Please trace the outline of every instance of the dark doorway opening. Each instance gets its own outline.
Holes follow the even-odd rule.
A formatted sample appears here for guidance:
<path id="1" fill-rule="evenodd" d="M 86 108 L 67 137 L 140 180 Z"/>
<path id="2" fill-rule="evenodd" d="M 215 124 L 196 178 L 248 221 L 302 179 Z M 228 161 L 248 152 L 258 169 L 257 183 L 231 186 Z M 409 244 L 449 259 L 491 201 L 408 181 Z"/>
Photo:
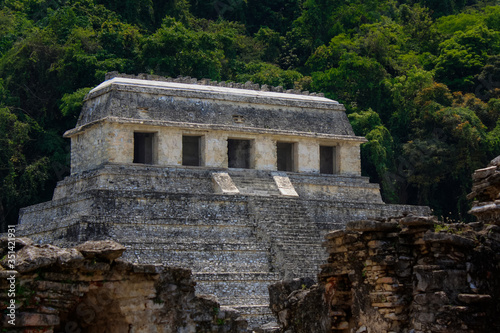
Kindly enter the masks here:
<path id="1" fill-rule="evenodd" d="M 330 146 L 320 146 L 320 173 L 325 174 L 332 174 L 336 173 L 336 147 Z"/>
<path id="2" fill-rule="evenodd" d="M 228 168 L 243 168 L 250 169 L 251 140 L 244 140 L 228 139 Z"/>
<path id="3" fill-rule="evenodd" d="M 201 166 L 201 152 L 200 148 L 201 136 L 182 136 L 182 165 L 189 166 Z"/>
<path id="4" fill-rule="evenodd" d="M 292 172 L 296 170 L 294 170 L 294 144 L 292 143 L 281 142 L 277 142 L 277 171 L 288 171 Z"/>
<path id="5" fill-rule="evenodd" d="M 153 147 L 154 137 L 155 133 L 144 133 L 134 132 L 134 158 L 133 163 L 153 164 L 154 158 L 154 151 Z"/>

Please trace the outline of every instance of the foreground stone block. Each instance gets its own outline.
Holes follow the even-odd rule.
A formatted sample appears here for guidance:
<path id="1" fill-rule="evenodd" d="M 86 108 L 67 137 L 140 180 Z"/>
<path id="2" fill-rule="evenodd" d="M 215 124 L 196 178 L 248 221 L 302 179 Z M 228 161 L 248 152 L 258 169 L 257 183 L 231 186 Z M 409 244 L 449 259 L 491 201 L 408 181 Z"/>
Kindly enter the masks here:
<path id="1" fill-rule="evenodd" d="M 78 250 L 74 249 L 64 249 L 48 244 L 39 246 L 27 245 L 20 249 L 16 255 L 16 270 L 21 273 L 25 273 L 55 264 L 66 265 L 68 264 L 81 262 L 84 258 Z M 7 267 L 7 259 L 5 259 L 0 263 L 5 267 Z"/>
<path id="2" fill-rule="evenodd" d="M 96 259 L 105 259 L 111 261 L 120 257 L 121 257 L 126 248 L 120 244 L 111 240 L 105 240 L 103 241 L 88 241 L 80 245 L 76 246 L 76 249 L 83 254 L 86 259 L 98 258 Z"/>
<path id="3" fill-rule="evenodd" d="M 336 231 L 327 235 L 325 244 L 330 254 L 328 262 L 323 265 L 318 284 L 310 287 L 306 285 L 299 286 L 296 281 L 281 282 L 270 287 L 271 308 L 281 327 L 281 332 L 295 333 L 302 332 L 315 333 L 338 332 L 399 332 L 486 333 L 500 331 L 500 309 L 494 302 L 500 295 L 500 236 L 500 229 L 496 226 L 486 225 L 482 223 L 441 225 L 436 230 L 426 217 L 407 216 L 400 218 L 391 218 L 391 223 L 385 229 L 383 220 L 348 223 L 346 231 Z"/>
<path id="4" fill-rule="evenodd" d="M 17 252 L 19 260 L 18 271 L 1 271 L 5 277 L 0 280 L 0 308 L 2 312 L 15 314 L 14 325 L 9 317 L 3 315 L 2 330 L 8 332 L 104 332 L 119 333 L 132 331 L 137 332 L 217 332 L 240 333 L 247 332 L 247 322 L 240 317 L 240 313 L 234 309 L 221 307 L 215 298 L 195 296 L 195 284 L 190 270 L 159 265 L 134 265 L 119 260 L 109 263 L 123 252 L 123 247 L 115 242 L 104 241 L 84 243 L 80 248 L 85 257 L 76 249 L 63 249 L 49 245 L 26 245 Z M 16 296 L 9 295 L 9 281 L 5 278 L 15 276 Z M 69 255 L 78 260 L 59 260 L 60 256 Z M 7 309 L 11 299 L 15 299 L 15 310 Z M 86 267 L 94 267 L 91 273 Z M 46 260 L 40 260 L 46 254 Z"/>

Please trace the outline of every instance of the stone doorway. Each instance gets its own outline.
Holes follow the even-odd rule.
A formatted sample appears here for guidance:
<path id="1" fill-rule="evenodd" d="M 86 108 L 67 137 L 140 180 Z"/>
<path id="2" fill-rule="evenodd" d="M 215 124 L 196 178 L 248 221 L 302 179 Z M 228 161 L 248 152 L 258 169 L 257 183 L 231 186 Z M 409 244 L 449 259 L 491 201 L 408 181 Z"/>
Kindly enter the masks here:
<path id="1" fill-rule="evenodd" d="M 182 165 L 187 166 L 201 166 L 201 136 L 182 136 Z"/>
<path id="2" fill-rule="evenodd" d="M 323 174 L 335 174 L 337 170 L 336 169 L 336 147 L 332 146 L 320 146 L 320 173 Z"/>
<path id="3" fill-rule="evenodd" d="M 250 169 L 251 167 L 250 158 L 252 145 L 250 140 L 228 139 L 228 168 L 241 168 Z"/>
<path id="4" fill-rule="evenodd" d="M 295 171 L 294 162 L 294 143 L 282 142 L 277 142 L 277 171 L 287 171 L 291 172 Z"/>
<path id="5" fill-rule="evenodd" d="M 146 133 L 134 132 L 134 156 L 133 163 L 150 164 L 154 164 L 154 139 L 155 133 Z"/>

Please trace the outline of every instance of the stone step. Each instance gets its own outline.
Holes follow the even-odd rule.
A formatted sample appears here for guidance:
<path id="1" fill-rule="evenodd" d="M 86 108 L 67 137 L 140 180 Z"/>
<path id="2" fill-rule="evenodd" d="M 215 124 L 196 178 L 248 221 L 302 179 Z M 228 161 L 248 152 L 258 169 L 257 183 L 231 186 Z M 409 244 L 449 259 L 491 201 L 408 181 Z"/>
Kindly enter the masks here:
<path id="1" fill-rule="evenodd" d="M 288 228 L 284 227 L 276 226 L 277 229 L 275 233 L 278 235 L 288 236 L 292 236 L 299 235 L 303 237 L 309 237 L 312 239 L 318 238 L 319 234 L 320 233 L 316 230 L 312 229 L 306 229 Z"/>
<path id="2" fill-rule="evenodd" d="M 193 272 L 193 276 L 198 280 L 211 281 L 245 281 L 249 280 L 260 281 L 275 281 L 280 280 L 280 274 L 266 271 L 240 272 L 242 271 L 233 271 L 231 272 L 215 272 L 207 273 L 197 272 Z"/>
<path id="3" fill-rule="evenodd" d="M 274 215 L 267 215 L 264 213 L 260 213 L 256 215 L 259 216 L 263 219 L 261 220 L 270 221 L 286 221 L 286 223 L 290 223 L 290 221 L 298 221 L 301 219 L 298 219 L 310 216 L 305 212 L 281 211 L 277 211 L 269 210 L 272 211 Z"/>
<path id="4" fill-rule="evenodd" d="M 328 256 L 325 253 L 319 252 L 314 253 L 313 250 L 309 249 L 301 250 L 293 250 L 291 247 L 290 249 L 282 248 L 282 250 L 286 252 L 288 258 L 296 258 L 298 259 L 306 257 L 308 261 L 318 261 L 320 262 L 326 260 Z"/>
<path id="5" fill-rule="evenodd" d="M 240 189 L 240 194 L 250 196 L 277 196 L 280 194 L 276 193 L 273 193 L 268 191 L 262 190 L 246 189 L 242 189 L 241 191 Z"/>
<path id="6" fill-rule="evenodd" d="M 245 227 L 251 224 L 251 219 L 244 216 L 239 216 L 236 218 L 229 216 L 228 217 L 210 218 L 197 218 L 175 217 L 171 217 L 151 218 L 145 221 L 140 225 L 165 226 L 222 226 Z M 118 217 L 112 221 L 108 218 L 100 220 L 96 219 L 93 219 L 93 222 L 112 222 L 118 224 L 129 224 L 122 221 L 124 220 Z"/>
<path id="7" fill-rule="evenodd" d="M 295 262 L 300 261 L 298 262 L 303 262 L 302 265 L 307 266 L 309 262 L 310 263 L 323 263 L 328 257 L 328 256 L 321 253 L 315 254 L 311 254 L 311 252 L 309 251 L 298 251 L 292 252 L 292 250 L 285 250 L 287 249 L 283 250 L 285 252 L 288 259 L 295 259 Z M 297 264 L 291 264 L 297 266 Z"/>
<path id="8" fill-rule="evenodd" d="M 124 252 L 123 256 L 123 260 L 153 263 L 159 263 L 174 266 L 188 268 L 195 272 L 204 273 L 218 273 L 239 271 L 242 272 L 264 272 L 269 271 L 269 260 L 266 252 L 240 252 L 232 251 L 226 252 L 224 251 L 209 253 L 202 251 L 180 251 L 168 250 L 164 251 L 151 248 L 134 248 Z"/>
<path id="9" fill-rule="evenodd" d="M 230 172 L 231 179 L 240 192 L 240 194 L 246 195 L 265 196 L 277 196 L 281 195 L 277 186 L 274 180 L 269 173 L 255 173 L 251 172 L 243 173 L 236 173 Z"/>
<path id="10" fill-rule="evenodd" d="M 287 243 L 297 245 L 302 244 L 306 244 L 306 245 L 320 242 L 324 239 L 321 237 L 311 237 L 295 235 L 281 235 L 271 234 L 273 237 L 273 239 L 277 240 L 282 243 Z"/>
<path id="11" fill-rule="evenodd" d="M 315 246 L 315 245 L 311 243 L 301 242 L 279 242 L 279 240 L 276 244 L 280 246 L 281 248 L 293 251 L 298 250 L 305 249 L 313 254 L 316 252 L 322 252 L 320 253 L 326 252 L 324 248 L 320 246 Z"/>
<path id="12" fill-rule="evenodd" d="M 273 179 L 265 180 L 263 180 L 255 178 L 249 179 L 237 177 L 233 178 L 232 178 L 235 184 L 240 185 L 238 186 L 259 187 L 265 187 L 274 189 L 278 189 Z"/>
<path id="13" fill-rule="evenodd" d="M 298 252 L 292 253 L 289 251 L 284 250 L 285 255 L 289 253 L 289 255 L 287 255 L 287 259 L 295 259 L 295 260 L 300 262 L 304 261 L 303 265 L 307 265 L 306 261 L 312 263 L 314 262 L 315 264 L 324 262 L 327 258 L 327 256 L 323 256 L 322 254 L 315 255 L 311 255 L 308 251 Z"/>
<path id="14" fill-rule="evenodd" d="M 259 305 L 239 305 L 232 307 L 237 310 L 241 313 L 241 317 L 247 320 L 249 329 L 253 329 L 257 328 L 262 325 L 272 321 L 276 320 L 270 309 L 268 304 L 263 304 Z"/>
<path id="15" fill-rule="evenodd" d="M 263 295 L 260 297 L 252 295 L 251 296 L 235 297 L 217 297 L 218 300 L 221 305 L 232 307 L 240 306 L 244 306 L 259 305 L 266 304 L 269 300 L 268 295 Z"/>
<path id="16" fill-rule="evenodd" d="M 256 184 L 238 184 L 236 185 L 240 192 L 241 193 L 251 191 L 257 191 L 270 192 L 274 192 L 278 193 L 278 189 L 269 186 Z"/>
<path id="17" fill-rule="evenodd" d="M 298 232 L 289 232 L 283 231 L 283 233 L 269 233 L 274 236 L 272 237 L 278 239 L 283 242 L 287 242 L 294 243 L 301 242 L 300 240 L 304 240 L 302 242 L 307 244 L 312 242 L 317 244 L 323 240 L 323 239 L 324 238 L 317 234 L 305 234 Z"/>
<path id="18" fill-rule="evenodd" d="M 281 230 L 278 230 L 274 233 L 275 237 L 280 237 L 287 238 L 294 237 L 318 241 L 318 240 L 322 239 L 321 234 L 320 236 L 318 232 L 310 230 L 288 230 L 285 228 L 281 228 Z"/>
<path id="19" fill-rule="evenodd" d="M 218 298 L 222 305 L 226 305 L 231 306 L 237 304 L 243 305 L 246 304 L 250 304 L 250 301 L 241 301 L 247 298 L 249 299 L 253 298 L 260 299 L 260 303 L 252 303 L 255 304 L 261 304 L 268 302 L 268 285 L 279 281 L 223 281 L 211 282 L 196 280 L 197 283 L 196 288 L 196 292 L 200 294 L 208 294 L 217 295 Z"/>
<path id="20" fill-rule="evenodd" d="M 307 212 L 307 208 L 302 205 L 294 205 L 289 203 L 291 202 L 274 202 L 274 204 L 262 204 L 261 200 L 259 200 L 258 204 L 259 205 L 254 208 L 258 212 L 265 212 L 271 209 L 278 211 L 287 212 L 291 211 L 298 212 Z"/>
<path id="21" fill-rule="evenodd" d="M 159 238 L 158 240 L 154 239 L 150 239 L 155 243 L 152 246 L 157 250 L 162 250 L 166 251 L 170 250 L 187 251 L 191 251 L 195 250 L 200 251 L 229 251 L 242 252 L 246 251 L 251 252 L 265 252 L 260 244 L 243 240 L 239 243 L 237 239 L 222 243 L 213 243 L 213 240 L 209 239 L 176 239 L 173 241 L 166 240 L 165 238 Z M 130 241 L 121 243 L 128 248 L 131 249 L 137 248 L 142 246 L 143 242 L 139 241 Z M 151 249 L 151 244 L 147 246 Z"/>
<path id="22" fill-rule="evenodd" d="M 261 184 L 255 183 L 257 184 L 246 183 L 242 183 L 244 184 L 238 184 L 236 185 L 240 192 L 247 190 L 258 190 L 271 192 L 276 191 L 277 193 L 278 189 L 278 188 L 270 186 L 269 186 L 266 184 Z"/>
<path id="23" fill-rule="evenodd" d="M 110 228 L 109 234 L 117 239 L 124 238 L 119 235 L 134 235 L 134 238 L 129 240 L 138 242 L 145 241 L 151 244 L 151 238 L 162 239 L 181 239 L 185 238 L 208 239 L 219 243 L 229 241 L 233 239 L 243 239 L 256 237 L 253 226 L 166 226 L 156 226 L 128 224 L 123 224 L 119 229 Z M 122 241 L 127 241 L 127 239 L 123 239 Z"/>

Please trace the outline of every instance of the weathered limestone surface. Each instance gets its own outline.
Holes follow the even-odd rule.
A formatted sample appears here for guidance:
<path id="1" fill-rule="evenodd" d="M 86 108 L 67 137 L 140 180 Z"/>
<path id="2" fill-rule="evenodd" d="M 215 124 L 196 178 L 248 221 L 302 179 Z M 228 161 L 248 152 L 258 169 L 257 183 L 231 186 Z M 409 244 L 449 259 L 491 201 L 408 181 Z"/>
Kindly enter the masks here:
<path id="1" fill-rule="evenodd" d="M 236 310 L 220 306 L 213 298 L 195 296 L 195 283 L 189 270 L 158 265 L 148 265 L 132 264 L 119 259 L 124 249 L 120 244 L 110 241 L 82 243 L 78 248 L 61 248 L 51 245 L 34 245 L 18 243 L 16 257 L 16 270 L 7 270 L 6 260 L 1 262 L 0 271 L 0 309 L 3 313 L 1 326 L 5 332 L 104 332 L 110 333 L 137 332 L 186 332 L 225 332 L 240 333 L 247 332 L 247 323 Z M 9 276 L 15 276 L 16 282 L 15 297 L 9 296 Z M 16 300 L 14 312 L 7 308 L 11 298 Z M 7 248 L 7 239 L 0 239 L 2 251 Z M 13 317 L 6 316 L 11 313 L 15 314 L 15 326 L 8 323 Z"/>
<path id="2" fill-rule="evenodd" d="M 282 282 L 270 287 L 271 307 L 282 327 L 282 332 L 296 333 L 331 332 L 363 332 L 372 333 L 395 332 L 445 332 L 450 333 L 495 332 L 500 330 L 500 307 L 496 301 L 500 296 L 500 228 L 480 222 L 471 224 L 440 225 L 434 220 L 424 217 L 409 216 L 396 219 L 348 223 L 346 230 L 338 230 L 327 235 L 325 244 L 330 254 L 327 264 L 323 264 L 318 284 L 310 288 L 289 288 L 297 282 Z"/>
<path id="3" fill-rule="evenodd" d="M 343 228 L 348 221 L 375 216 L 393 216 L 403 212 L 428 213 L 423 207 L 385 205 L 371 189 L 378 190 L 378 184 L 370 188 L 365 180 L 340 175 L 322 176 L 287 173 L 299 197 L 282 196 L 271 172 L 258 170 L 224 170 L 240 190 L 238 195 L 214 194 L 213 170 L 200 168 L 162 168 L 153 166 L 109 165 L 80 176 L 73 176 L 61 182 L 54 194 L 54 201 L 23 209 L 17 232 L 19 236 L 28 235 L 38 242 L 70 247 L 84 241 L 111 239 L 119 242 L 127 248 L 123 258 L 132 262 L 145 263 L 162 263 L 192 269 L 201 293 L 216 294 L 221 304 L 239 308 L 252 321 L 266 322 L 269 318 L 267 285 L 286 278 L 316 275 L 327 256 L 321 245 L 323 237 L 330 230 Z M 338 199 L 333 201 L 328 195 L 313 197 L 301 182 L 318 187 L 317 193 L 329 187 Z"/>
<path id="4" fill-rule="evenodd" d="M 473 206 L 469 213 L 476 216 L 480 220 L 493 224 L 500 225 L 500 156 L 490 162 L 487 168 L 476 170 L 473 176 L 473 187 L 471 192 L 468 196 L 468 199 L 473 200 Z"/>

